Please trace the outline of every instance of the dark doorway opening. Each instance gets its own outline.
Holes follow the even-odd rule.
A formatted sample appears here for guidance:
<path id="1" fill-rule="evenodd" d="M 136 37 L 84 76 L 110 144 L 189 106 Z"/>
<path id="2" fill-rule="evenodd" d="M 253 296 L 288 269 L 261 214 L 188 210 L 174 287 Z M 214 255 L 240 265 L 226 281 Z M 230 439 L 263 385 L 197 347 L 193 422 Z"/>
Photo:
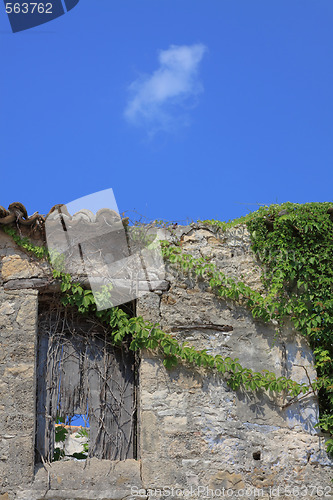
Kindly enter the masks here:
<path id="1" fill-rule="evenodd" d="M 112 460 L 124 460 L 128 458 L 137 458 L 137 404 L 138 358 L 129 348 L 129 341 L 124 341 L 120 348 L 112 345 L 109 329 L 92 317 L 84 317 L 74 309 L 62 306 L 59 295 L 42 294 L 39 301 L 39 310 L 36 382 L 37 393 L 36 404 L 36 463 L 65 459 L 78 459 L 83 460 L 89 457 Z M 122 306 L 129 316 L 135 316 L 135 301 Z"/>

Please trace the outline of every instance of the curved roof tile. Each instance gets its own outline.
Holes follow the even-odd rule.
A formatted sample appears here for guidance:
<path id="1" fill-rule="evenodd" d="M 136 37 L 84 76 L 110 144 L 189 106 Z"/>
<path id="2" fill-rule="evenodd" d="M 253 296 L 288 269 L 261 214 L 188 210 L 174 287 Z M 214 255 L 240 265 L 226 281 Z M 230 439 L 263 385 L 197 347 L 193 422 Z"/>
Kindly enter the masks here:
<path id="1" fill-rule="evenodd" d="M 83 209 L 77 212 L 72 217 L 67 210 L 66 205 L 62 204 L 54 205 L 46 216 L 35 212 L 33 215 L 29 216 L 24 205 L 18 202 L 14 202 L 9 205 L 8 210 L 1 206 L 0 207 L 0 227 L 14 223 L 24 226 L 30 226 L 44 231 L 46 218 L 50 216 L 50 219 L 55 219 L 62 215 L 71 220 L 76 221 L 83 221 L 90 223 L 108 221 L 120 221 L 120 216 L 114 211 L 107 208 L 103 208 L 98 211 L 96 215 L 89 210 Z M 128 217 L 122 220 L 124 225 L 128 225 Z"/>

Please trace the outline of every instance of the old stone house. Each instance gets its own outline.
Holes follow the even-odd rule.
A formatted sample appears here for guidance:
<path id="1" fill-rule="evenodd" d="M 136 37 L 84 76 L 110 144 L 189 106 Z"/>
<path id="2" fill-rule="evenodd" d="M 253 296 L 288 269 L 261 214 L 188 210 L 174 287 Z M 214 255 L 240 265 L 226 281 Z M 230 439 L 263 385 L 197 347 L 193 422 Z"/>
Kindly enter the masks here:
<path id="1" fill-rule="evenodd" d="M 315 426 L 318 420 L 318 402 L 313 395 L 289 405 L 275 394 L 230 389 L 223 377 L 207 369 L 180 364 L 168 371 L 154 351 L 141 351 L 137 357 L 125 348 L 119 353 L 109 345 L 103 332 L 86 320 L 66 316 L 66 324 L 60 307 L 59 288 L 46 261 L 40 261 L 16 244 L 1 227 L 12 227 L 38 244 L 44 243 L 44 219 L 37 214 L 29 218 L 22 204 L 13 204 L 8 211 L 0 209 L 0 499 L 5 500 L 80 500 L 107 500 L 162 497 L 177 498 L 206 498 L 239 496 L 332 498 L 332 463 L 325 451 L 325 436 Z M 276 338 L 274 325 L 255 320 L 245 308 L 236 303 L 215 296 L 205 282 L 180 271 L 174 265 L 166 265 L 166 276 L 147 292 L 126 305 L 128 312 L 160 324 L 164 331 L 172 334 L 180 341 L 215 354 L 239 358 L 241 364 L 257 371 L 267 369 L 302 383 L 315 376 L 312 353 L 305 339 L 289 326 Z M 182 248 L 193 255 L 210 255 L 222 271 L 262 292 L 261 269 L 251 250 L 249 235 L 245 226 L 239 225 L 219 235 L 209 226 L 193 224 L 166 230 L 165 238 L 182 240 Z M 52 461 L 54 442 L 54 412 L 59 402 L 59 388 L 62 383 L 67 388 L 61 397 L 64 411 L 82 413 L 89 397 L 91 433 L 95 436 L 93 456 L 83 460 L 67 459 Z M 117 403 L 116 392 L 123 402 L 122 411 L 104 403 L 109 396 L 103 391 L 108 391 Z M 69 365 L 61 381 L 57 368 L 62 358 Z M 71 356 L 74 351 L 79 354 L 79 362 Z M 83 392 L 75 391 L 79 384 Z"/>

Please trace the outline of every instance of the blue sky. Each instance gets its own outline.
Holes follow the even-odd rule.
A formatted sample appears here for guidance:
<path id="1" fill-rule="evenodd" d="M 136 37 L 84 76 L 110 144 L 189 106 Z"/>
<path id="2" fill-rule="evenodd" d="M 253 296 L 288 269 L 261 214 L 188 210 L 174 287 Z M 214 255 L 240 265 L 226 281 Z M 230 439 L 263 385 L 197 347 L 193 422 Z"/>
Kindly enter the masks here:
<path id="1" fill-rule="evenodd" d="M 0 129 L 1 205 L 7 207 L 12 201 L 22 201 L 30 212 L 46 213 L 55 203 L 65 203 L 100 190 L 113 188 L 120 211 L 133 210 L 152 219 L 179 220 L 205 218 L 231 219 L 257 209 L 256 203 L 332 201 L 333 159 L 332 109 L 333 69 L 332 60 L 333 38 L 333 2 L 329 0 L 81 0 L 79 4 L 66 15 L 34 29 L 12 34 L 4 8 L 0 12 Z"/>

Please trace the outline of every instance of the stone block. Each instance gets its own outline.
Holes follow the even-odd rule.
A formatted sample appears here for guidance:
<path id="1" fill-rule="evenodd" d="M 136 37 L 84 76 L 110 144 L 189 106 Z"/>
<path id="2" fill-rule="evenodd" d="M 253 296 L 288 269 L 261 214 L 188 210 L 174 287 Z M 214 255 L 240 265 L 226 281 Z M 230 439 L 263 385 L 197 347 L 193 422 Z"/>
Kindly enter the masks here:
<path id="1" fill-rule="evenodd" d="M 15 310 L 15 305 L 13 301 L 5 301 L 0 307 L 0 316 L 3 315 L 10 315 L 14 314 Z"/>
<path id="2" fill-rule="evenodd" d="M 28 330 L 33 330 L 36 324 L 37 316 L 37 310 L 36 297 L 37 291 L 31 291 L 36 296 L 29 297 L 24 300 L 19 309 L 16 319 L 16 321 L 19 325 L 21 327 Z"/>
<path id="3" fill-rule="evenodd" d="M 157 293 L 149 292 L 137 299 L 136 310 L 138 316 L 143 316 L 147 321 L 151 321 L 152 323 L 156 323 L 160 322 L 160 313 L 159 309 L 160 303 L 160 297 Z"/>
<path id="4" fill-rule="evenodd" d="M 245 486 L 242 475 L 238 473 L 231 473 L 227 471 L 220 471 L 211 477 L 209 484 L 209 488 L 215 490 L 224 488 L 227 489 L 231 489 L 236 490 L 243 489 Z"/>
<path id="5" fill-rule="evenodd" d="M 37 276 L 42 273 L 40 266 L 34 262 L 31 262 L 28 257 L 24 257 L 19 255 L 11 255 L 5 256 L 2 260 L 2 264 L 1 273 L 3 281 L 7 281 L 11 279 L 24 278 L 29 278 L 35 276 Z"/>
<path id="6" fill-rule="evenodd" d="M 20 363 L 12 366 L 10 366 L 5 369 L 4 376 L 6 377 L 10 376 L 14 377 L 18 377 L 22 380 L 23 379 L 30 379 L 33 377 L 34 373 L 34 365 L 30 363 Z"/>
<path id="7" fill-rule="evenodd" d="M 178 487 L 184 487 L 186 484 L 186 477 L 185 473 L 176 461 L 168 459 L 159 458 L 153 459 L 151 457 L 142 459 L 142 479 L 144 488 Z"/>
<path id="8" fill-rule="evenodd" d="M 180 371 L 175 373 L 170 374 L 170 378 L 173 383 L 179 388 L 185 391 L 192 389 L 197 389 L 197 390 L 201 389 L 203 384 L 202 375 L 193 369 L 192 371 L 183 369 L 180 369 Z"/>
<path id="9" fill-rule="evenodd" d="M 144 457 L 147 454 L 158 452 L 160 449 L 161 444 L 160 441 L 160 424 L 158 419 L 153 411 L 142 411 L 141 416 L 141 432 L 140 434 L 141 438 L 141 442 L 140 449 L 142 450 Z"/>
<path id="10" fill-rule="evenodd" d="M 166 433 L 174 433 L 181 432 L 186 430 L 188 426 L 188 420 L 187 416 L 167 416 L 163 418 L 162 430 Z"/>

